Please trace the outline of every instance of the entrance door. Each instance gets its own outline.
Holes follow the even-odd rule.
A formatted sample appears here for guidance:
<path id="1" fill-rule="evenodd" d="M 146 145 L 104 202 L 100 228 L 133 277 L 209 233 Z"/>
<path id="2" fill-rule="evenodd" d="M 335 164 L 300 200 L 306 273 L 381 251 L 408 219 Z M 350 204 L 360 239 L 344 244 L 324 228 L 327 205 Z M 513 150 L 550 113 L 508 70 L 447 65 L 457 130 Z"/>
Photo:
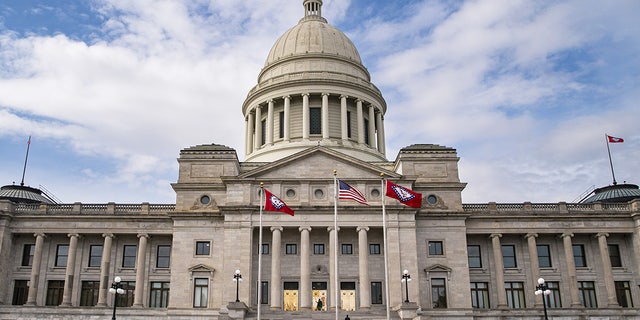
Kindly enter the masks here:
<path id="1" fill-rule="evenodd" d="M 283 309 L 285 311 L 298 311 L 298 282 L 284 282 L 284 286 L 283 301 L 284 304 Z"/>
<path id="2" fill-rule="evenodd" d="M 312 311 L 327 311 L 327 282 L 312 282 Z"/>
<path id="3" fill-rule="evenodd" d="M 342 310 L 349 311 L 356 311 L 356 299 L 355 282 L 341 282 L 340 287 L 341 291 L 341 306 Z"/>

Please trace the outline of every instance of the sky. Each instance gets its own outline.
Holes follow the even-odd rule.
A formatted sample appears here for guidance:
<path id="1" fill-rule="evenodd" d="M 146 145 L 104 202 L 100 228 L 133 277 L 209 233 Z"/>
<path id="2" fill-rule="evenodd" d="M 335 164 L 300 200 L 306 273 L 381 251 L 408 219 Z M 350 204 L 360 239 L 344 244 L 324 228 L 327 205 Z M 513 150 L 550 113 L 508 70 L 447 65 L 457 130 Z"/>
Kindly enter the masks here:
<path id="1" fill-rule="evenodd" d="M 545 1 L 496 0 L 476 1 L 447 0 L 324 0 L 323 17 L 353 40 L 371 77 L 386 99 L 385 132 L 387 143 L 387 159 L 393 161 L 401 148 L 418 143 L 444 145 L 458 150 L 460 181 L 468 183 L 463 193 L 463 203 L 575 202 L 591 188 L 609 185 L 613 181 L 604 134 L 624 138 L 624 142 L 609 145 L 617 181 L 640 184 L 640 1 L 563 0 Z M 28 138 L 32 136 L 24 185 L 44 188 L 64 203 L 175 203 L 175 194 L 169 184 L 177 182 L 179 150 L 190 146 L 215 143 L 235 148 L 242 162 L 244 149 L 244 121 L 240 106 L 254 85 L 272 44 L 304 15 L 302 0 L 3 0 L 0 4 L 0 186 L 21 182 Z"/>

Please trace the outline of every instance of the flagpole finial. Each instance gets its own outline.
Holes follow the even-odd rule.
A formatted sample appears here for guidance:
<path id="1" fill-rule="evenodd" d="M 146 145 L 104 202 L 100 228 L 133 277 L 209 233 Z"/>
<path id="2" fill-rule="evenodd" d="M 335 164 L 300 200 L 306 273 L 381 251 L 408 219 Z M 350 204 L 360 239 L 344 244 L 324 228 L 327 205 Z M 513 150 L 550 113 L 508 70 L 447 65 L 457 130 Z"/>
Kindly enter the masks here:
<path id="1" fill-rule="evenodd" d="M 381 171 L 380 176 L 383 180 L 385 175 L 383 172 L 382 173 Z"/>
<path id="2" fill-rule="evenodd" d="M 334 175 L 337 175 L 337 170 L 334 169 L 333 172 Z"/>
<path id="3" fill-rule="evenodd" d="M 264 187 L 264 182 L 260 182 L 260 187 Z"/>

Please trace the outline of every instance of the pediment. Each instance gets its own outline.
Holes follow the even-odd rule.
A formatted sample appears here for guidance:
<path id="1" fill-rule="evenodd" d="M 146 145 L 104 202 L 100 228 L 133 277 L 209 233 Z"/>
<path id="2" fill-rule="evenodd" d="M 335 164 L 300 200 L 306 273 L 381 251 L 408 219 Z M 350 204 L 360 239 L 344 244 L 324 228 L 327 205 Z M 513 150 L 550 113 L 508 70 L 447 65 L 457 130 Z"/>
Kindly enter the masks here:
<path id="1" fill-rule="evenodd" d="M 188 271 L 191 273 L 205 272 L 213 274 L 212 273 L 216 270 L 212 267 L 204 264 L 198 264 L 189 268 Z"/>
<path id="2" fill-rule="evenodd" d="M 452 271 L 452 269 L 444 265 L 440 264 L 434 264 L 430 266 L 429 266 L 424 269 L 425 272 L 446 272 L 448 273 Z"/>
<path id="3" fill-rule="evenodd" d="M 240 175 L 239 178 L 246 178 L 272 180 L 291 179 L 331 179 L 335 169 L 338 177 L 353 179 L 364 179 L 379 178 L 382 172 L 388 177 L 399 178 L 400 175 L 381 166 L 366 162 L 331 149 L 321 146 L 317 146 L 305 150 L 274 162 L 265 165 Z"/>

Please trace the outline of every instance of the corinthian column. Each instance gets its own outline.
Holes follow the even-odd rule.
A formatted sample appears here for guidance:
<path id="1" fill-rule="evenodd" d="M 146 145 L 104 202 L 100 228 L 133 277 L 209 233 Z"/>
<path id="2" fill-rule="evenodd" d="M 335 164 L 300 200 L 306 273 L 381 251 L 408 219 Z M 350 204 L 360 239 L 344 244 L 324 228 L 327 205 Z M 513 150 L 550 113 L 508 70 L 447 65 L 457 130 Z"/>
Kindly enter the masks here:
<path id="1" fill-rule="evenodd" d="M 102 307 L 108 306 L 106 300 L 109 281 L 109 271 L 111 264 L 110 265 L 112 242 L 115 235 L 108 233 L 101 235 L 104 237 L 104 241 L 101 262 L 99 292 L 97 306 Z"/>
<path id="2" fill-rule="evenodd" d="M 147 267 L 145 263 L 146 259 L 147 241 L 149 237 L 147 234 L 138 234 L 139 241 L 137 257 L 136 268 L 136 283 L 134 295 L 134 307 L 143 307 L 143 302 L 145 278 L 145 272 Z"/>
<path id="3" fill-rule="evenodd" d="M 75 274 L 75 264 L 79 234 L 68 234 L 69 239 L 70 238 L 68 254 L 66 268 L 64 289 L 63 294 L 63 298 L 61 306 L 71 306 L 71 300 L 72 292 L 74 287 L 75 281 L 74 272 Z"/>
<path id="4" fill-rule="evenodd" d="M 284 101 L 284 126 L 283 130 L 284 134 L 284 141 L 289 141 L 290 137 L 290 96 L 285 96 L 283 97 Z"/>
<path id="5" fill-rule="evenodd" d="M 300 309 L 311 309 L 311 280 L 310 257 L 310 235 L 311 227 L 300 227 L 299 230 L 301 233 L 301 244 L 300 267 Z"/>
<path id="6" fill-rule="evenodd" d="M 329 93 L 322 93 L 322 110 L 321 108 L 322 116 L 322 138 L 324 139 L 328 139 L 329 137 L 329 112 L 328 101 Z"/>
<path id="7" fill-rule="evenodd" d="M 539 235 L 535 233 L 529 233 L 525 235 L 525 239 L 527 239 L 529 255 L 531 268 L 531 276 L 530 283 L 537 283 L 537 279 L 540 277 L 539 270 L 539 262 L 537 253 L 537 249 L 536 238 Z M 535 304 L 542 306 L 542 295 L 535 295 Z"/>
<path id="8" fill-rule="evenodd" d="M 309 107 L 309 93 L 303 93 L 302 96 L 303 100 L 302 119 L 302 135 L 303 139 L 309 139 L 309 117 L 310 119 L 309 112 L 310 112 Z"/>
<path id="9" fill-rule="evenodd" d="M 284 228 L 280 227 L 271 227 L 272 234 L 272 238 L 271 277 L 271 285 L 270 289 L 271 303 L 270 308 L 273 310 L 281 310 L 281 300 L 282 296 L 280 291 L 281 285 L 281 234 Z"/>
<path id="10" fill-rule="evenodd" d="M 496 284 L 498 300 L 497 308 L 507 308 L 508 306 L 506 299 L 506 294 L 504 280 L 504 268 L 503 261 L 501 244 L 500 240 L 501 234 L 491 234 L 490 237 L 492 241 L 493 255 L 494 259 Z"/>
<path id="11" fill-rule="evenodd" d="M 254 150 L 259 150 L 263 143 L 262 138 L 262 120 L 261 107 L 262 106 L 258 105 L 255 108 L 255 121 Z"/>
<path id="12" fill-rule="evenodd" d="M 356 230 L 358 234 L 359 256 L 359 275 L 360 297 L 360 309 L 369 309 L 371 305 L 370 282 L 369 278 L 368 261 L 369 256 L 368 243 L 368 233 L 369 228 L 365 226 L 366 227 L 358 227 Z"/>
<path id="13" fill-rule="evenodd" d="M 369 107 L 369 133 L 368 142 L 370 147 L 375 149 L 376 147 L 375 122 L 375 108 L 372 104 Z"/>
<path id="14" fill-rule="evenodd" d="M 273 128 L 274 120 L 274 99 L 269 99 L 268 102 L 267 118 L 265 131 L 266 129 L 266 144 L 268 145 L 273 143 L 274 132 Z"/>
<path id="15" fill-rule="evenodd" d="M 567 267 L 567 271 L 568 279 L 571 301 L 571 307 L 580 307 L 581 305 L 578 291 L 576 270 L 573 252 L 572 242 L 571 238 L 573 237 L 573 233 L 566 233 L 561 235 L 563 241 L 563 245 L 565 257 L 565 262 Z"/>
<path id="16" fill-rule="evenodd" d="M 619 306 L 616 295 L 615 284 L 614 280 L 609 252 L 608 248 L 607 237 L 610 235 L 607 233 L 599 233 L 595 236 L 598 240 L 603 270 L 605 287 L 607 292 L 608 304 L 611 307 L 615 306 L 615 307 Z"/>
<path id="17" fill-rule="evenodd" d="M 44 233 L 37 233 L 33 235 L 37 238 L 36 239 L 33 261 L 32 262 L 32 268 L 30 278 L 30 282 L 27 301 L 24 305 L 31 306 L 36 306 L 37 293 L 39 285 L 39 279 L 41 264 L 43 248 L 43 243 L 46 236 Z"/>

